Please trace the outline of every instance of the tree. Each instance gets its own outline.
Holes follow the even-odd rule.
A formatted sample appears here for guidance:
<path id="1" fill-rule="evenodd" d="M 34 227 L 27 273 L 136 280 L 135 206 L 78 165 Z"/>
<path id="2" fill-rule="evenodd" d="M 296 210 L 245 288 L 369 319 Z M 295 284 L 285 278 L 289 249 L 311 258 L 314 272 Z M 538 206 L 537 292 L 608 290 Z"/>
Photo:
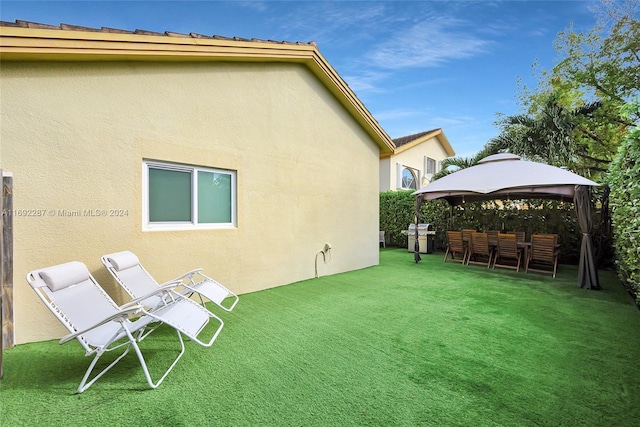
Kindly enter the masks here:
<path id="1" fill-rule="evenodd" d="M 598 16 L 598 24 L 586 34 L 574 32 L 572 28 L 559 34 L 556 44 L 556 50 L 566 57 L 554 67 L 551 78 L 573 86 L 584 91 L 586 96 L 603 101 L 604 103 L 613 102 L 618 105 L 612 116 L 616 121 L 620 121 L 619 108 L 640 90 L 640 22 L 638 18 L 640 11 L 640 0 L 628 0 L 624 2 L 609 0 L 602 0 L 599 7 L 595 11 Z M 634 121 L 633 116 L 624 122 L 629 125 Z"/>
<path id="2" fill-rule="evenodd" d="M 513 152 L 531 160 L 535 160 L 558 166 L 564 166 L 578 173 L 590 176 L 606 171 L 611 155 L 600 147 L 602 141 L 586 129 L 585 123 L 589 123 L 601 107 L 599 103 L 583 104 L 575 108 L 571 108 L 564 106 L 559 93 L 553 92 L 548 94 L 543 104 L 538 106 L 536 114 L 522 114 L 504 117 L 497 123 L 501 128 L 501 133 L 491 141 L 491 145 L 500 150 Z M 594 153 L 594 147 L 598 147 L 597 153 Z"/>
<path id="3" fill-rule="evenodd" d="M 572 27 L 560 33 L 555 43 L 556 49 L 563 58 L 551 71 L 542 70 L 539 75 L 537 87 L 531 91 L 525 87 L 521 89 L 520 102 L 526 112 L 519 115 L 504 118 L 497 123 L 501 128 L 501 134 L 492 141 L 504 149 L 532 158 L 536 158 L 560 166 L 564 166 L 593 178 L 606 171 L 618 146 L 628 133 L 635 117 L 621 118 L 619 112 L 621 106 L 640 90 L 640 22 L 637 18 L 640 8 L 640 0 L 628 0 L 623 3 L 610 0 L 603 0 L 597 10 L 598 24 L 587 33 L 576 33 Z"/>

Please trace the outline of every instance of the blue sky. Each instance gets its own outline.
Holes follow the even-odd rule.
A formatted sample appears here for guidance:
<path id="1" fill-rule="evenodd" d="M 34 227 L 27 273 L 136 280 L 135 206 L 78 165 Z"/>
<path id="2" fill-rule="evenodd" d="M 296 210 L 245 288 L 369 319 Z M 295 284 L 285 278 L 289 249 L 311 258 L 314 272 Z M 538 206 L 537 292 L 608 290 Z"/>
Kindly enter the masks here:
<path id="1" fill-rule="evenodd" d="M 344 79 L 391 137 L 395 138 L 435 128 L 442 128 L 459 157 L 472 156 L 491 138 L 497 135 L 496 113 L 513 114 L 520 112 L 517 102 L 518 76 L 530 85 L 535 85 L 532 73 L 534 61 L 543 69 L 550 69 L 558 59 L 553 43 L 558 33 L 573 25 L 577 31 L 587 31 L 595 25 L 592 0 L 556 1 L 300 1 L 10 1 L 0 0 L 0 18 L 5 21 L 25 20 L 56 25 L 62 23 L 94 27 L 109 27 L 130 30 L 141 29 L 160 32 L 166 31 L 306 42 L 315 40 L 320 51 Z"/>

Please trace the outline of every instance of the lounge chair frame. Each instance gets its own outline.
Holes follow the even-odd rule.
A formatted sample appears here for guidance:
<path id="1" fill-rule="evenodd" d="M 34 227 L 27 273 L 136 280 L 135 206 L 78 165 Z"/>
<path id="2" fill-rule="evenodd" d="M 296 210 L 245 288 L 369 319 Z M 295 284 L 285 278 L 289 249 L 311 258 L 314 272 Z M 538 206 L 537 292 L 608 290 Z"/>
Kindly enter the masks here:
<path id="1" fill-rule="evenodd" d="M 222 309 L 229 312 L 233 310 L 239 301 L 239 297 L 230 290 L 210 277 L 203 274 L 201 268 L 192 270 L 162 284 L 158 283 L 153 277 L 142 265 L 136 255 L 129 251 L 123 251 L 102 256 L 101 261 L 105 267 L 125 291 L 133 298 L 138 298 L 147 293 L 153 293 L 156 288 L 168 287 L 187 297 L 197 296 L 202 306 L 206 306 L 207 300 L 212 302 Z M 162 304 L 161 299 L 155 298 L 155 302 L 151 301 L 145 301 L 151 306 Z"/>
<path id="2" fill-rule="evenodd" d="M 164 380 L 185 352 L 184 335 L 201 345 L 207 347 L 211 346 L 222 329 L 222 322 L 208 342 L 197 337 L 213 315 L 195 302 L 176 294 L 171 302 L 153 312 L 146 311 L 138 299 L 121 306 L 117 305 L 98 283 L 81 262 L 74 261 L 67 263 L 32 271 L 27 274 L 26 279 L 41 300 L 70 333 L 59 340 L 59 345 L 76 339 L 85 350 L 85 356 L 94 356 L 78 387 L 77 393 L 81 393 L 89 388 L 133 349 L 137 356 L 148 384 L 150 388 L 157 388 Z M 149 334 L 144 332 L 149 325 L 157 322 L 169 325 L 176 331 L 180 345 L 179 353 L 159 379 L 153 380 L 138 344 Z M 62 287 L 47 282 L 45 274 L 69 270 L 72 275 L 79 273 L 82 277 L 76 281 L 71 277 Z M 106 353 L 124 348 L 124 351 L 104 369 L 92 377 L 91 375 L 99 359 Z M 157 293 L 166 293 L 168 289 L 159 289 Z"/>

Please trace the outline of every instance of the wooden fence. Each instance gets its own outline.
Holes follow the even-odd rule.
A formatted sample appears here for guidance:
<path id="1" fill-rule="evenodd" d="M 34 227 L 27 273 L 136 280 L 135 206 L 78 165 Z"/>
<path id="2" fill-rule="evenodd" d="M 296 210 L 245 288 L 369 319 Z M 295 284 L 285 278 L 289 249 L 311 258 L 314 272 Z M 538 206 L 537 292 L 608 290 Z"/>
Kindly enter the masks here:
<path id="1" fill-rule="evenodd" d="M 0 345 L 0 380 L 3 376 L 3 365 L 2 354 L 4 349 L 12 347 L 15 343 L 14 334 L 13 311 L 13 202 L 13 178 L 11 173 L 4 172 L 0 169 L 0 176 L 2 176 L 2 197 L 0 197 L 0 222 L 2 233 L 0 241 L 0 251 L 1 255 L 0 270 L 1 285 L 0 288 L 0 330 L 1 334 Z"/>

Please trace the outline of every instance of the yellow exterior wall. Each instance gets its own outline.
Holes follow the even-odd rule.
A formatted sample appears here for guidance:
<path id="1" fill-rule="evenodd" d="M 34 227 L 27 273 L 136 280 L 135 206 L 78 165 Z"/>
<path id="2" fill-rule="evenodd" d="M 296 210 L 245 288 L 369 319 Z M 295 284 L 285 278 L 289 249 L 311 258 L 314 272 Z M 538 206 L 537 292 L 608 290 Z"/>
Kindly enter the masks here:
<path id="1" fill-rule="evenodd" d="M 379 185 L 380 191 L 387 191 L 391 189 L 395 189 L 395 182 L 392 188 L 390 184 L 392 176 L 395 176 L 395 169 L 392 170 L 391 166 L 391 162 L 392 156 L 380 158 L 379 165 Z"/>
<path id="2" fill-rule="evenodd" d="M 420 171 L 422 179 L 425 173 L 424 158 L 426 156 L 440 162 L 450 156 L 447 153 L 436 137 L 432 137 L 417 145 L 398 152 L 389 157 L 382 158 L 380 162 L 380 191 L 397 190 L 397 163 Z M 427 183 L 418 182 L 418 189 Z"/>
<path id="3" fill-rule="evenodd" d="M 308 68 L 299 64 L 276 63 L 30 62 L 6 62 L 0 68 L 0 138 L 1 168 L 14 173 L 14 303 L 16 343 L 58 338 L 65 333 L 23 279 L 30 270 L 73 260 L 81 260 L 119 303 L 125 301 L 99 260 L 102 254 L 131 249 L 159 282 L 167 280 L 198 266 L 237 293 L 251 292 L 314 277 L 315 255 L 329 242 L 332 246 L 330 261 L 325 265 L 320 257 L 318 267 L 320 276 L 377 265 L 379 147 Z M 142 159 L 175 162 L 237 171 L 237 228 L 210 230 L 168 231 L 142 231 Z M 126 216 L 64 216 L 62 211 L 125 210 Z M 44 216 L 19 216 L 36 209 L 43 210 Z"/>

